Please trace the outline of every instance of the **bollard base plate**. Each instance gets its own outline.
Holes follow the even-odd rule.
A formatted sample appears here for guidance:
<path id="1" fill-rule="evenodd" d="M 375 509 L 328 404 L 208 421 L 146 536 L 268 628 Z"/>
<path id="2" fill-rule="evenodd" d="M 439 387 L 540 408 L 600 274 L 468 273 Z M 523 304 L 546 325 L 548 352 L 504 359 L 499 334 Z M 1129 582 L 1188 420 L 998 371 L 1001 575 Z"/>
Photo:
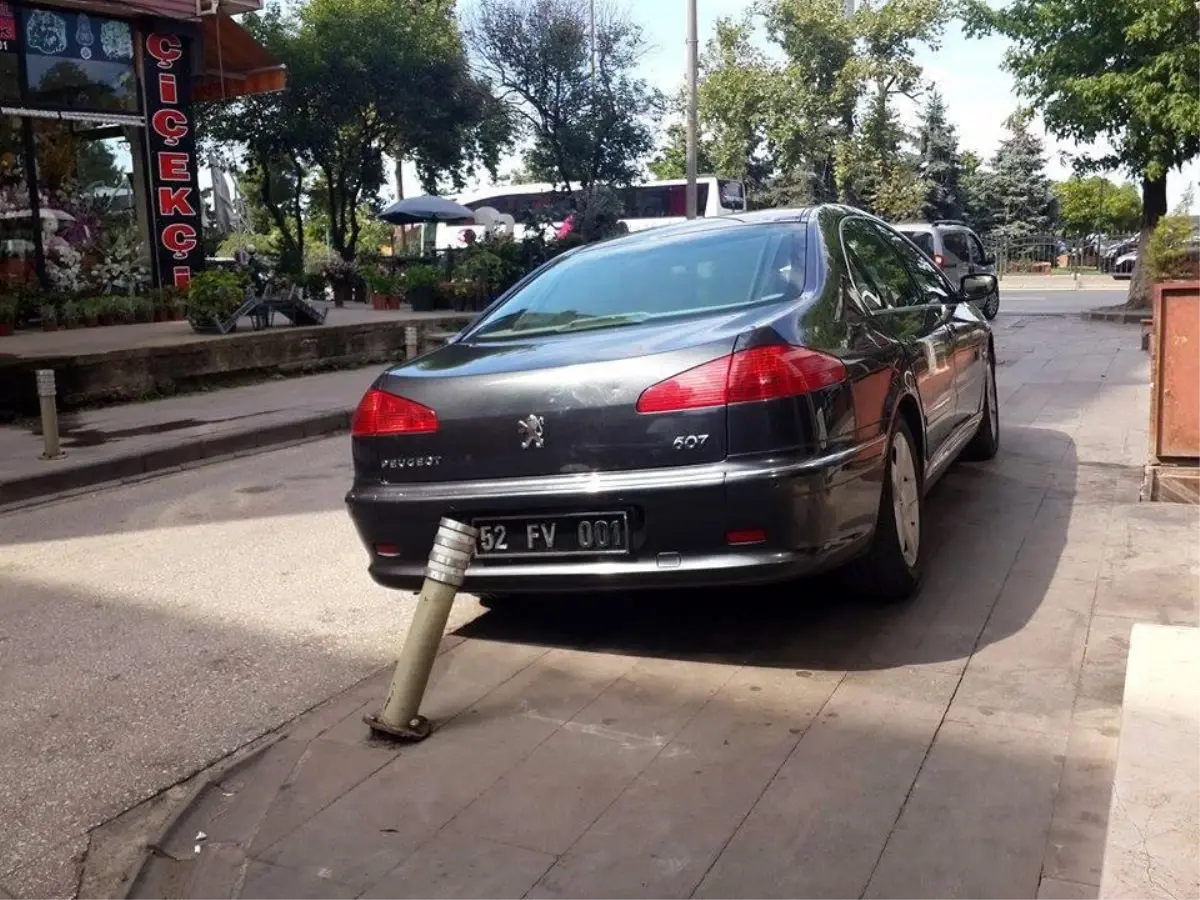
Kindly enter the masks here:
<path id="1" fill-rule="evenodd" d="M 44 460 L 58 460 L 66 457 L 66 453 L 61 451 L 54 455 L 48 455 L 47 453 L 43 452 L 39 454 L 39 459 Z"/>
<path id="2" fill-rule="evenodd" d="M 432 730 L 430 722 L 424 716 L 416 716 L 408 722 L 406 726 L 394 727 L 384 723 L 375 715 L 366 715 L 363 720 L 371 730 L 374 736 L 415 742 L 423 740 L 429 736 Z"/>

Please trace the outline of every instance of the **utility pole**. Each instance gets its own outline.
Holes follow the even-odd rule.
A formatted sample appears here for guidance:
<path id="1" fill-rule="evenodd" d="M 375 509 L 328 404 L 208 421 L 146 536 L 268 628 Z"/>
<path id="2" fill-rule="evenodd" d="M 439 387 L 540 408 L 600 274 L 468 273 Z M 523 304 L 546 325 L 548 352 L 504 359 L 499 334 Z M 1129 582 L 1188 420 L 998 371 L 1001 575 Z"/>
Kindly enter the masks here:
<path id="1" fill-rule="evenodd" d="M 686 199 L 687 219 L 694 219 L 698 214 L 697 205 L 698 74 L 697 0 L 687 0 L 687 74 L 688 98 L 686 132 L 686 172 L 687 176 Z"/>

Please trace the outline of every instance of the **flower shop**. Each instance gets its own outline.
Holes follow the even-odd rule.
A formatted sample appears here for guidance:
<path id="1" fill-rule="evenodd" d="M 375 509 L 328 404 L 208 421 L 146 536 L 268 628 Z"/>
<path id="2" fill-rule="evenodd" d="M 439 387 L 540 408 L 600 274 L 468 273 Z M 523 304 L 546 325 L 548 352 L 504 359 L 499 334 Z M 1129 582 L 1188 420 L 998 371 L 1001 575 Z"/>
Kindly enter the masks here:
<path id="1" fill-rule="evenodd" d="M 41 2 L 0 0 L 0 336 L 19 328 L 51 329 L 183 318 L 182 293 L 205 264 L 202 230 L 204 211 L 194 133 L 195 104 L 283 89 L 286 73 L 232 16 L 261 7 L 262 0 L 50 0 Z"/>

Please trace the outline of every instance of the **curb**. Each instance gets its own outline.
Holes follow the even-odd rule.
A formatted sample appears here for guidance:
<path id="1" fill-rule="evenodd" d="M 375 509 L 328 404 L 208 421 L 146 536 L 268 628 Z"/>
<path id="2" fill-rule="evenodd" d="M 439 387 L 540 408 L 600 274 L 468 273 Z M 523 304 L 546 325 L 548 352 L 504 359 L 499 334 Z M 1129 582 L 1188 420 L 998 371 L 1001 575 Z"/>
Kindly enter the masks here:
<path id="1" fill-rule="evenodd" d="M 1080 315 L 1087 320 L 1112 322 L 1122 324 L 1140 324 L 1143 319 L 1150 318 L 1151 311 L 1147 309 L 1136 310 L 1121 308 L 1102 308 L 1084 312 Z"/>
<path id="2" fill-rule="evenodd" d="M 179 826 L 192 810 L 197 800 L 213 786 L 232 774 L 256 763 L 265 752 L 283 739 L 284 735 L 278 732 L 266 735 L 248 748 L 243 748 L 202 773 L 174 812 L 170 815 L 156 834 L 144 847 L 137 863 L 130 873 L 122 897 L 129 897 L 141 884 L 147 873 L 147 867 L 152 860 L 162 857 L 170 858 L 170 854 L 163 849 Z"/>
<path id="3" fill-rule="evenodd" d="M 289 422 L 240 431 L 212 438 L 114 458 L 47 473 L 17 478 L 0 483 L 0 508 L 114 482 L 136 479 L 151 474 L 243 453 L 267 449 L 283 444 L 316 439 L 349 430 L 352 410 L 321 413 Z"/>

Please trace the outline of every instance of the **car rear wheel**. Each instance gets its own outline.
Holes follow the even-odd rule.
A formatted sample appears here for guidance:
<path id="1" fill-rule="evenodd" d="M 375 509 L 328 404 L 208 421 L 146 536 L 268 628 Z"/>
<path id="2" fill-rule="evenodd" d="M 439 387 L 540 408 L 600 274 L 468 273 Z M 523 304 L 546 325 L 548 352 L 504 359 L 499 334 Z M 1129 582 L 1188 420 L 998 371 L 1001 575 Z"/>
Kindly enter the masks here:
<path id="1" fill-rule="evenodd" d="M 986 367 L 983 416 L 976 434 L 962 452 L 962 458 L 969 461 L 985 461 L 994 458 L 997 454 L 999 447 L 1000 428 L 994 359 L 991 359 Z"/>
<path id="2" fill-rule="evenodd" d="M 923 472 L 916 450 L 916 443 L 906 422 L 898 418 L 889 441 L 880 505 L 873 542 L 866 555 L 852 563 L 845 571 L 854 590 L 864 596 L 882 602 L 900 602 L 910 597 L 919 585 L 922 567 L 924 517 L 923 512 Z"/>

